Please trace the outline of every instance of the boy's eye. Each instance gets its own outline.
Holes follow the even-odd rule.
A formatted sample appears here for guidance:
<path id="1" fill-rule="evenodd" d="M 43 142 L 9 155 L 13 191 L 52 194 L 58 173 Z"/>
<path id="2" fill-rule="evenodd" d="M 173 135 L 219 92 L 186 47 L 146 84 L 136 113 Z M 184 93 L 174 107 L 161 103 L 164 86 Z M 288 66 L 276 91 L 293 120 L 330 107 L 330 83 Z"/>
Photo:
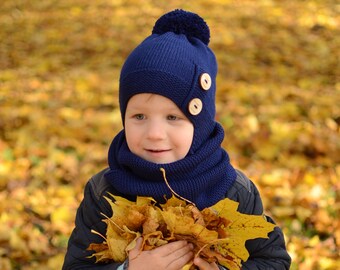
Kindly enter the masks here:
<path id="1" fill-rule="evenodd" d="M 176 116 L 172 115 L 168 115 L 167 118 L 169 120 L 176 120 L 179 118 Z"/>
<path id="2" fill-rule="evenodd" d="M 137 120 L 142 120 L 146 117 L 142 114 L 136 114 L 135 117 Z"/>

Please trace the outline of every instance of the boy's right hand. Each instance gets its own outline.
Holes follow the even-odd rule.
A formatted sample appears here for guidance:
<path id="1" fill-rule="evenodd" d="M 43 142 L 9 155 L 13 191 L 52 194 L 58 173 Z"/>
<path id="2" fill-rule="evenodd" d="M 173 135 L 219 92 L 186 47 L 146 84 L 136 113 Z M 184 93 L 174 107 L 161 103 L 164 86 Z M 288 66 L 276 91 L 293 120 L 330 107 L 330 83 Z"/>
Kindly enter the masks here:
<path id="1" fill-rule="evenodd" d="M 129 252 L 129 270 L 158 270 L 162 269 L 171 270 L 179 270 L 191 260 L 193 259 L 193 245 L 184 241 L 176 241 L 154 249 L 149 251 L 141 251 L 143 239 L 139 238 L 134 249 Z"/>

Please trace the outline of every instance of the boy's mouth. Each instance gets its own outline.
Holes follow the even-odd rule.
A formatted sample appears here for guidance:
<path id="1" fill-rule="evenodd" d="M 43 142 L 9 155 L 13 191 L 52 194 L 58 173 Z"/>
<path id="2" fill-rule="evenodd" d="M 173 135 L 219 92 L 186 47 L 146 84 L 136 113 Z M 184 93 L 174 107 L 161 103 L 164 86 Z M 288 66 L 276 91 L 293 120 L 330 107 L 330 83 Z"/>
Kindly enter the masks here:
<path id="1" fill-rule="evenodd" d="M 145 150 L 151 153 L 161 153 L 169 151 L 169 149 L 147 149 Z"/>

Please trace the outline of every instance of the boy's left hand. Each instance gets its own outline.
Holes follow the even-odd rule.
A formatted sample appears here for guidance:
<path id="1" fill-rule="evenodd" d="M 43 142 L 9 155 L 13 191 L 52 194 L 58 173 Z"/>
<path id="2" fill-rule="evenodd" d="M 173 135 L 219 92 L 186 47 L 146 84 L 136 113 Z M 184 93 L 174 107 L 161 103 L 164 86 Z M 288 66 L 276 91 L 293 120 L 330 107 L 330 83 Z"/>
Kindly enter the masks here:
<path id="1" fill-rule="evenodd" d="M 202 259 L 203 258 L 196 257 L 194 260 L 194 265 L 195 265 L 199 268 L 197 269 L 204 270 L 219 270 L 219 268 L 217 264 L 215 262 L 211 263 L 208 262 Z"/>

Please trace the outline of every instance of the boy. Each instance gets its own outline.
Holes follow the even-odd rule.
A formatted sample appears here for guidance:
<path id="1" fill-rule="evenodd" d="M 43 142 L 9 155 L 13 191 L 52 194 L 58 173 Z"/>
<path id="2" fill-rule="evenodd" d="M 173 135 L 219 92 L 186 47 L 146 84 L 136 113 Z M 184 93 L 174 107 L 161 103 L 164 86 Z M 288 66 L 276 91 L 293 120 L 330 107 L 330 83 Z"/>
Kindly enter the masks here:
<path id="1" fill-rule="evenodd" d="M 131 251 L 125 263 L 95 264 L 93 259 L 87 258 L 92 252 L 86 250 L 90 243 L 99 243 L 103 240 L 91 232 L 91 228 L 105 236 L 106 227 L 101 212 L 108 216 L 112 215 L 109 205 L 103 197 L 107 192 L 133 200 L 138 196 L 152 196 L 158 203 L 164 203 L 164 197 L 171 198 L 171 193 L 163 179 L 160 167 L 165 169 L 170 186 L 183 197 L 195 203 L 200 210 L 210 206 L 227 197 L 240 203 L 238 211 L 248 214 L 263 215 L 263 208 L 260 196 L 254 184 L 244 175 L 231 166 L 227 152 L 220 146 L 225 135 L 221 125 L 215 121 L 215 99 L 217 64 L 214 54 L 209 47 L 210 31 L 203 19 L 196 14 L 180 10 L 174 10 L 158 19 L 151 35 L 144 40 L 128 57 L 122 69 L 120 77 L 119 97 L 121 113 L 124 128 L 114 139 L 110 147 L 108 157 L 109 167 L 93 177 L 86 186 L 84 198 L 77 212 L 75 228 L 70 238 L 63 269 L 157 269 L 180 269 L 193 258 L 192 245 L 184 241 L 176 241 L 150 251 L 139 251 L 142 239 L 137 240 L 137 246 Z M 242 269 L 289 269 L 290 258 L 286 250 L 282 231 L 277 227 L 269 235 L 269 239 L 260 238 L 247 241 L 246 246 L 251 256 L 243 265 Z M 195 258 L 194 263 L 199 270 L 218 269 L 226 269 L 214 263 L 209 263 L 200 258 Z"/>

